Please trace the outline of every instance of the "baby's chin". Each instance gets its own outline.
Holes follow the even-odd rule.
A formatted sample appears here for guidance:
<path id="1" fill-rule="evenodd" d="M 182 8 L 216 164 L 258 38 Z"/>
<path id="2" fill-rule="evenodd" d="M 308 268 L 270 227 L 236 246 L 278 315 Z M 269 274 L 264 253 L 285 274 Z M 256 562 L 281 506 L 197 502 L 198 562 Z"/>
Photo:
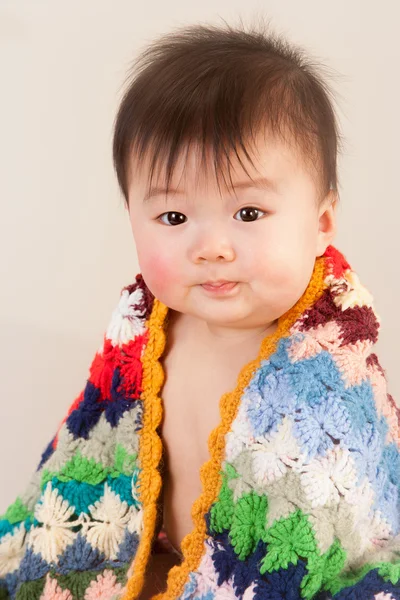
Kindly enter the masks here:
<path id="1" fill-rule="evenodd" d="M 184 306 L 175 307 L 172 311 L 180 321 L 185 323 L 194 327 L 198 326 L 200 331 L 204 326 L 225 327 L 240 332 L 253 330 L 257 331 L 268 330 L 273 326 L 277 325 L 280 315 L 266 307 L 262 309 L 246 305 L 246 303 L 220 302 L 207 302 L 200 305 L 196 304 L 192 304 Z"/>

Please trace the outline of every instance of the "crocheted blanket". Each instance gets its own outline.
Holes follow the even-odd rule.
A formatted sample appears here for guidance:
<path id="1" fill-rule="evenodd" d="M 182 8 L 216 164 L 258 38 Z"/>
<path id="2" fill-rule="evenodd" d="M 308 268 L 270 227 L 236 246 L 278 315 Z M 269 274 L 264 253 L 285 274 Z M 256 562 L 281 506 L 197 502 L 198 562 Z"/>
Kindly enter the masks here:
<path id="1" fill-rule="evenodd" d="M 400 600 L 399 488 L 400 484 L 400 412 L 388 390 L 387 381 L 375 350 L 380 322 L 373 308 L 373 299 L 338 249 L 330 245 L 322 257 L 318 257 L 308 287 L 295 306 L 279 319 L 277 331 L 263 339 L 258 356 L 238 372 L 237 387 L 223 395 L 220 402 L 221 421 L 209 436 L 210 459 L 201 467 L 202 492 L 192 507 L 193 529 L 182 541 L 183 562 L 170 570 L 166 592 L 153 597 L 158 600 L 326 600 Z M 162 441 L 158 432 L 163 410 L 161 395 L 165 375 L 160 359 L 165 347 L 169 309 L 149 291 L 140 273 L 132 284 L 123 288 L 102 344 L 94 356 L 85 386 L 69 408 L 26 487 L 0 518 L 0 600 L 129 600 L 138 599 L 156 534 L 156 520 L 160 497 Z"/>

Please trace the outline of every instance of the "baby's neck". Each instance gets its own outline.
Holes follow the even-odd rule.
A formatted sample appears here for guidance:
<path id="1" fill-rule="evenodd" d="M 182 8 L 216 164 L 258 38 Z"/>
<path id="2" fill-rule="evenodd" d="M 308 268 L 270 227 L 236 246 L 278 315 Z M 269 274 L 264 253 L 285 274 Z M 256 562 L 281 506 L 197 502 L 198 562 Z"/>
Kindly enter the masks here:
<path id="1" fill-rule="evenodd" d="M 278 319 L 261 327 L 250 329 L 237 329 L 211 326 L 203 320 L 170 309 L 169 317 L 169 321 L 173 328 L 174 335 L 179 335 L 180 339 L 195 340 L 197 345 L 205 346 L 211 350 L 214 348 L 219 352 L 222 350 L 227 351 L 231 350 L 234 351 L 239 347 L 244 348 L 242 346 L 259 347 L 263 339 L 268 335 L 274 333 L 277 327 Z"/>

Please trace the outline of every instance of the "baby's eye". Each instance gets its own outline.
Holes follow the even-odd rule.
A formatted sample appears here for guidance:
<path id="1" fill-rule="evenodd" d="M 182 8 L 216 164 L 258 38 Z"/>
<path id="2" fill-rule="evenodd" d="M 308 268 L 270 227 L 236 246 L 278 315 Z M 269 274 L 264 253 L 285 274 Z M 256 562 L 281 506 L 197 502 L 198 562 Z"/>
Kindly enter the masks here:
<path id="1" fill-rule="evenodd" d="M 177 212 L 169 211 L 160 215 L 157 219 L 168 225 L 178 225 L 183 223 L 186 218 L 184 214 Z M 245 207 L 241 209 L 235 214 L 240 213 L 242 215 L 244 222 L 250 222 L 256 219 L 259 213 L 267 214 L 263 211 L 254 207 Z M 167 216 L 168 219 L 168 215 L 171 215 L 171 220 L 166 223 L 162 219 L 162 217 Z"/>
<path id="2" fill-rule="evenodd" d="M 186 219 L 185 215 L 182 213 L 172 211 L 168 211 L 160 215 L 157 219 L 168 225 L 178 225 L 184 222 L 183 219 Z M 161 218 L 167 215 L 172 215 L 172 221 L 176 221 L 171 223 L 165 223 Z"/>
<path id="3" fill-rule="evenodd" d="M 244 218 L 244 222 L 249 221 L 256 220 L 252 218 L 257 216 L 257 214 L 262 213 L 267 214 L 263 211 L 254 207 L 245 207 L 241 209 L 236 214 L 241 213 Z"/>

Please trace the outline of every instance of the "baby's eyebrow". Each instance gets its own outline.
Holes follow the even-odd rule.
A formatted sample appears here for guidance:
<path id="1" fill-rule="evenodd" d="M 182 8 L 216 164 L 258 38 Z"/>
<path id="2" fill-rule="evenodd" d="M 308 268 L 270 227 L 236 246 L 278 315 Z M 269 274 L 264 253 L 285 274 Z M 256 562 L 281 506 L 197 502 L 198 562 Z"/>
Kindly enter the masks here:
<path id="1" fill-rule="evenodd" d="M 254 181 L 248 180 L 234 183 L 232 187 L 235 189 L 254 188 L 270 190 L 277 193 L 278 189 L 277 183 L 269 178 L 263 177 L 252 180 Z M 153 186 L 148 190 L 143 200 L 143 203 L 147 203 L 158 196 L 165 195 L 167 191 L 165 187 Z M 184 195 L 186 191 L 173 188 L 169 188 L 169 195 L 173 194 L 176 195 Z"/>

